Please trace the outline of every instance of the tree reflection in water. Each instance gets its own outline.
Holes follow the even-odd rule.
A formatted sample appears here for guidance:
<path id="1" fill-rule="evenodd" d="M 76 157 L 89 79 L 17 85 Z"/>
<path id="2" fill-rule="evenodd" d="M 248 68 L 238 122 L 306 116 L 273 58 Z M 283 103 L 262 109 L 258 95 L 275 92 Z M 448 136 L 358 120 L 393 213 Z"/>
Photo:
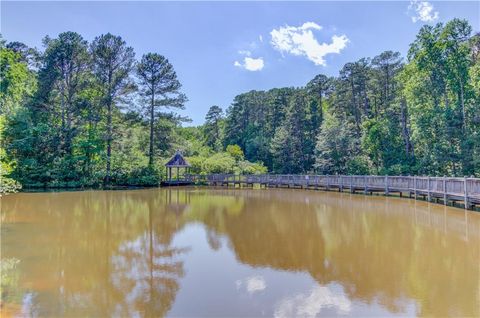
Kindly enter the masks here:
<path id="1" fill-rule="evenodd" d="M 330 193 L 310 193 L 303 191 L 281 190 L 256 191 L 244 190 L 217 190 L 214 195 L 230 197 L 241 196 L 243 204 L 241 210 L 234 213 L 201 213 L 196 209 L 195 214 L 209 229 L 227 237 L 236 256 L 242 263 L 257 267 L 263 267 L 294 272 L 308 272 L 322 286 L 335 282 L 340 283 L 349 299 L 371 304 L 377 303 L 394 313 L 405 313 L 412 300 L 416 302 L 419 315 L 442 315 L 453 312 L 460 316 L 478 316 L 480 312 L 479 294 L 480 268 L 480 217 L 467 211 L 471 220 L 469 225 L 467 215 L 463 211 L 426 203 L 403 199 Z M 326 293 L 323 286 L 304 297 L 308 299 Z M 345 305 L 337 307 L 345 309 Z"/>
<path id="2" fill-rule="evenodd" d="M 182 208 L 173 212 L 167 209 L 173 203 L 165 191 L 147 190 L 143 191 L 114 191 L 19 194 L 9 197 L 3 202 L 2 213 L 2 233 L 9 233 L 13 236 L 2 237 L 2 258 L 17 257 L 20 261 L 18 270 L 24 273 L 17 292 L 22 295 L 16 298 L 25 301 L 21 304 L 7 304 L 26 315 L 55 316 L 163 316 L 169 310 L 179 288 L 178 280 L 184 275 L 182 256 L 188 252 L 188 248 L 171 246 L 173 237 L 183 226 L 181 219 Z"/>
<path id="3" fill-rule="evenodd" d="M 391 313 L 406 313 L 414 302 L 417 315 L 479 316 L 480 247 L 480 215 L 422 202 L 391 198 L 358 196 L 345 194 L 287 190 L 240 190 L 183 188 L 130 191 L 97 191 L 50 194 L 16 194 L 2 199 L 2 258 L 19 258 L 19 300 L 25 299 L 25 313 L 47 316 L 162 316 L 169 314 L 181 289 L 180 282 L 186 278 L 185 265 L 198 244 L 188 239 L 185 247 L 174 240 L 177 236 L 189 231 L 189 224 L 201 224 L 209 247 L 221 256 L 215 260 L 222 262 L 226 250 L 233 251 L 237 267 L 246 263 L 251 270 L 245 280 L 236 278 L 231 282 L 234 289 L 240 288 L 257 297 L 274 292 L 268 287 L 275 284 L 257 272 L 268 269 L 273 273 L 290 273 L 293 281 L 305 272 L 317 282 L 315 286 L 294 295 L 276 294 L 275 302 L 269 303 L 272 316 L 317 315 L 325 308 L 336 307 L 336 313 L 355 313 L 356 302 L 366 306 L 377 304 Z M 288 289 L 279 282 L 277 286 Z"/>
<path id="4" fill-rule="evenodd" d="M 132 241 L 122 242 L 118 249 L 118 253 L 112 256 L 112 265 L 111 280 L 116 295 L 123 301 L 113 307 L 113 316 L 142 316 L 153 317 L 164 316 L 169 310 L 179 288 L 178 280 L 184 275 L 183 263 L 180 259 L 182 253 L 188 252 L 188 248 L 176 248 L 171 246 L 171 242 L 174 232 L 168 228 L 171 224 L 164 222 L 156 222 L 154 210 L 156 205 L 151 200 L 147 200 L 149 221 L 148 230 Z M 182 204 L 176 204 L 171 201 L 171 192 L 170 191 L 166 201 L 171 211 L 181 214 L 186 205 Z M 161 217 L 162 221 L 167 219 Z"/>
<path id="5" fill-rule="evenodd" d="M 120 296 L 123 302 L 114 306 L 113 316 L 138 316 L 143 312 L 148 316 L 164 316 L 169 309 L 174 300 L 179 287 L 178 281 L 184 274 L 181 261 L 179 261 L 179 254 L 186 252 L 186 249 L 178 249 L 162 243 L 154 237 L 150 237 L 148 232 L 133 241 L 123 243 L 119 248 L 117 255 L 112 256 L 112 271 L 111 278 L 113 287 Z"/>

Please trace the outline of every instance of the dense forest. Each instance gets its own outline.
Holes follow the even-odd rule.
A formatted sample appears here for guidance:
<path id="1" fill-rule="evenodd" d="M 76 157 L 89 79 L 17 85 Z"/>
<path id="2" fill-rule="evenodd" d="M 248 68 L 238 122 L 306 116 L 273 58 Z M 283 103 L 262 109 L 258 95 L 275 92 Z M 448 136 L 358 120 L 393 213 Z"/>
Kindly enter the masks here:
<path id="1" fill-rule="evenodd" d="M 204 124 L 197 127 L 183 127 L 187 119 L 175 113 L 175 109 L 182 108 L 187 99 L 173 67 L 167 58 L 157 53 L 148 53 L 137 59 L 133 50 L 121 37 L 110 34 L 100 35 L 89 43 L 76 32 L 63 32 L 56 38 L 45 37 L 43 52 L 20 43 L 1 40 L 0 47 L 1 108 L 0 113 L 0 188 L 3 192 L 23 187 L 105 187 L 119 185 L 157 185 L 164 172 L 163 164 L 177 150 L 181 150 L 192 166 L 192 173 L 282 173 L 427 175 L 480 176 L 480 34 L 472 34 L 472 27 L 464 20 L 455 19 L 447 23 L 423 26 L 411 45 L 406 59 L 397 52 L 386 51 L 372 58 L 364 58 L 344 65 L 336 78 L 319 74 L 303 87 L 276 88 L 266 91 L 252 91 L 236 96 L 225 112 L 218 106 L 212 106 L 206 115 Z"/>

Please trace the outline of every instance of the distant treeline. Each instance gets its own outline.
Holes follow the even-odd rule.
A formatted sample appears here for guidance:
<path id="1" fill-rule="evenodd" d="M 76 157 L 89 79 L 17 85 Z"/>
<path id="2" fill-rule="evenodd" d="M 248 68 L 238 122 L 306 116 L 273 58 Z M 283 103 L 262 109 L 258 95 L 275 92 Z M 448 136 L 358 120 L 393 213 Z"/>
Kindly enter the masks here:
<path id="1" fill-rule="evenodd" d="M 43 52 L 18 42 L 0 41 L 1 108 L 0 113 L 0 192 L 16 188 L 20 182 L 23 186 L 76 187 L 122 185 L 156 185 L 162 175 L 164 161 L 179 148 L 190 161 L 193 173 L 263 173 L 267 171 L 279 173 L 480 175 L 480 34 L 472 35 L 472 28 L 466 21 L 455 19 L 445 24 L 423 27 L 410 47 L 406 61 L 396 52 L 386 51 L 373 58 L 364 58 L 345 65 L 337 78 L 318 75 L 301 88 L 278 88 L 267 91 L 252 91 L 236 96 L 225 115 L 220 106 L 212 106 L 207 114 L 205 124 L 197 127 L 182 127 L 182 123 L 188 120 L 172 112 L 171 108 L 182 108 L 186 100 L 173 67 L 165 57 L 156 53 L 147 53 L 136 61 L 134 51 L 120 37 L 109 34 L 99 36 L 89 43 L 75 32 L 63 32 L 56 38 L 45 37 Z"/>

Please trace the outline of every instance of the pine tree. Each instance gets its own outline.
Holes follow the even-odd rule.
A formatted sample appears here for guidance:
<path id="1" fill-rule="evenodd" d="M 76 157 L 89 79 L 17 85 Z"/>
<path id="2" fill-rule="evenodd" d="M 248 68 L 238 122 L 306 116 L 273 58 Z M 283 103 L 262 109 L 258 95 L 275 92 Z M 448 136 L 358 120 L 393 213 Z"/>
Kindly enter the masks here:
<path id="1" fill-rule="evenodd" d="M 141 60 L 137 65 L 136 71 L 139 81 L 141 93 L 145 100 L 144 102 L 148 105 L 148 112 L 150 132 L 149 143 L 149 166 L 153 166 L 154 156 L 154 125 L 156 113 L 156 108 L 163 107 L 168 107 L 183 108 L 186 101 L 186 96 L 180 92 L 181 85 L 171 63 L 162 55 L 155 53 L 149 53 L 142 56 Z"/>
<path id="2" fill-rule="evenodd" d="M 106 139 L 107 143 L 106 166 L 106 171 L 104 180 L 104 184 L 108 186 L 110 184 L 111 162 L 111 154 L 113 135 L 113 125 L 112 121 L 113 113 L 113 107 L 132 91 L 133 87 L 130 77 L 134 62 L 134 52 L 132 48 L 127 46 L 125 41 L 119 36 L 115 36 L 108 33 L 95 38 L 91 46 L 91 52 L 93 60 L 93 72 L 95 76 L 101 92 L 101 104 L 107 109 L 107 130 Z"/>

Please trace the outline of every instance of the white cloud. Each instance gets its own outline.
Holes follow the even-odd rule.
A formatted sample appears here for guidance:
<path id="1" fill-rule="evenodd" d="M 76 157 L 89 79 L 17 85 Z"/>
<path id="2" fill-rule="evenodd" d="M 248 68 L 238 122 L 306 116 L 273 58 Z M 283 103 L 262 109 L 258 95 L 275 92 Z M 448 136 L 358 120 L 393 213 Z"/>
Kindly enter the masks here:
<path id="1" fill-rule="evenodd" d="M 325 56 L 329 54 L 337 54 L 344 49 L 349 41 L 346 35 L 333 35 L 331 39 L 331 43 L 319 43 L 315 37 L 312 30 L 322 30 L 321 26 L 313 22 L 306 22 L 302 25 L 297 27 L 287 25 L 271 31 L 270 33 L 272 46 L 277 50 L 283 53 L 289 53 L 298 56 L 305 56 L 316 65 L 326 65 Z"/>
<path id="2" fill-rule="evenodd" d="M 411 18 L 414 23 L 418 21 L 425 22 L 433 22 L 439 18 L 439 12 L 434 10 L 433 5 L 427 1 L 411 0 L 408 8 L 410 13 L 413 14 Z"/>
<path id="3" fill-rule="evenodd" d="M 259 35 L 259 41 L 262 42 L 263 42 L 263 36 L 261 35 Z"/>
<path id="4" fill-rule="evenodd" d="M 266 283 L 265 279 L 261 276 L 250 276 L 252 277 L 248 277 L 242 281 L 243 280 L 237 280 L 236 283 L 237 289 L 241 289 L 242 285 L 245 285 L 245 288 L 248 293 L 251 294 L 265 290 L 267 286 Z"/>
<path id="5" fill-rule="evenodd" d="M 261 276 L 256 276 L 248 278 L 246 284 L 247 284 L 246 288 L 249 294 L 250 293 L 251 294 L 255 292 L 261 291 L 265 289 L 266 289 L 266 284 L 265 279 Z"/>
<path id="6" fill-rule="evenodd" d="M 234 66 L 241 67 L 249 71 L 258 71 L 262 70 L 264 66 L 264 62 L 262 57 L 257 58 L 253 58 L 246 56 L 243 60 L 243 62 L 236 61 L 234 62 Z"/>
<path id="7" fill-rule="evenodd" d="M 310 294 L 298 294 L 293 297 L 288 297 L 283 299 L 278 303 L 276 304 L 274 316 L 277 318 L 296 317 L 317 317 L 323 308 L 335 308 L 338 314 L 348 314 L 351 310 L 351 302 L 343 293 L 339 293 L 332 290 L 327 286 L 315 286 L 310 292 Z"/>
<path id="8" fill-rule="evenodd" d="M 247 56 L 251 56 L 251 51 L 247 50 L 240 50 L 239 49 L 238 54 Z"/>

